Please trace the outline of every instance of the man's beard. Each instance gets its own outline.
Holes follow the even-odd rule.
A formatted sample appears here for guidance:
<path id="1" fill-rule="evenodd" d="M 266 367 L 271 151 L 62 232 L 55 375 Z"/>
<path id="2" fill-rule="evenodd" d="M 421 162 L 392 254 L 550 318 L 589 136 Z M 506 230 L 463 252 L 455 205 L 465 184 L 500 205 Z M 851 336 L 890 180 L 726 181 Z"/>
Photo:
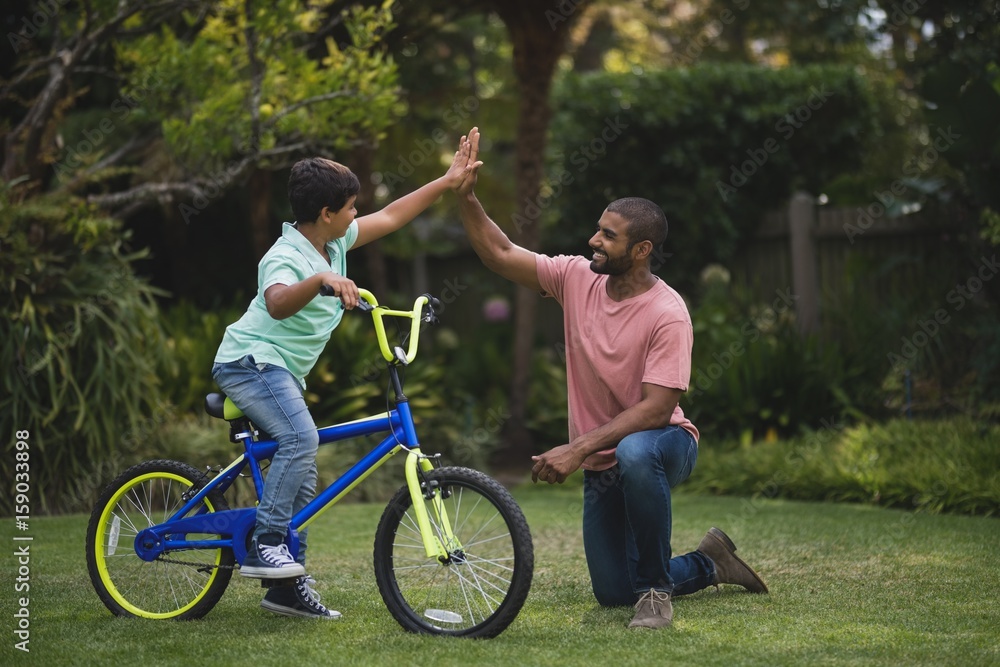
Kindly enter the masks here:
<path id="1" fill-rule="evenodd" d="M 613 258 L 609 255 L 604 254 L 606 258 L 603 263 L 598 264 L 595 260 L 591 261 L 590 268 L 594 273 L 615 276 L 622 275 L 628 271 L 630 267 L 629 258 L 626 254 Z"/>

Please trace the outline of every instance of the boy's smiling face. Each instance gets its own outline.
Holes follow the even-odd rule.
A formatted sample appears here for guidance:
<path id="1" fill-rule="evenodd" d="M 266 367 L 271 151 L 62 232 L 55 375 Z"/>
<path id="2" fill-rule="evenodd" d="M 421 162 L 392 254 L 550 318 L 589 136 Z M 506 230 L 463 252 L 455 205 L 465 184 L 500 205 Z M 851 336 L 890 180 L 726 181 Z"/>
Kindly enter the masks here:
<path id="1" fill-rule="evenodd" d="M 357 196 L 352 196 L 348 200 L 344 207 L 338 211 L 334 212 L 327 207 L 322 210 L 318 222 L 321 222 L 324 230 L 329 232 L 329 239 L 342 238 L 346 233 L 347 229 L 354 220 L 357 214 L 355 206 Z"/>

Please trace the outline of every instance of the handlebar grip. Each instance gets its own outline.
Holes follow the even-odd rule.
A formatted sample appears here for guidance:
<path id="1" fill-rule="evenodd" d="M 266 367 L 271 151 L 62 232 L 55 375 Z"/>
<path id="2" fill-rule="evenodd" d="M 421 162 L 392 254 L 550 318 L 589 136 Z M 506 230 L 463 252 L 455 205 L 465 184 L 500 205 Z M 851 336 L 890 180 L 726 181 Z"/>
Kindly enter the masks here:
<path id="1" fill-rule="evenodd" d="M 333 288 L 326 284 L 321 284 L 319 291 L 320 296 L 331 297 L 335 296 Z M 362 298 L 359 301 L 357 308 L 363 312 L 371 312 L 375 308 Z"/>

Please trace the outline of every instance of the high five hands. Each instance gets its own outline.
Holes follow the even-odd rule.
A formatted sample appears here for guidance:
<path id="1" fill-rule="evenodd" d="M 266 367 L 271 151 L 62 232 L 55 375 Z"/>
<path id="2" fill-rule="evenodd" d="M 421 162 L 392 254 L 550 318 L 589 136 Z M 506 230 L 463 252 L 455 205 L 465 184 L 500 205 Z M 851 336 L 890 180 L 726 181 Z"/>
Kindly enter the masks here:
<path id="1" fill-rule="evenodd" d="M 473 127 L 470 131 L 468 136 L 463 136 L 460 141 L 460 149 L 456 153 L 453 163 L 453 167 L 460 162 L 464 167 L 461 172 L 462 179 L 457 186 L 453 186 L 458 195 L 467 195 L 472 192 L 477 181 L 479 168 L 484 164 L 478 159 L 480 134 L 477 127 Z"/>
<path id="2" fill-rule="evenodd" d="M 473 185 L 475 181 L 475 173 L 483 163 L 477 160 L 478 150 L 478 128 L 473 128 L 468 136 L 463 135 L 459 143 L 459 148 L 454 155 L 452 163 L 443 178 L 450 189 L 455 190 L 461 193 L 471 176 Z M 469 188 L 466 192 L 471 191 L 471 186 Z"/>

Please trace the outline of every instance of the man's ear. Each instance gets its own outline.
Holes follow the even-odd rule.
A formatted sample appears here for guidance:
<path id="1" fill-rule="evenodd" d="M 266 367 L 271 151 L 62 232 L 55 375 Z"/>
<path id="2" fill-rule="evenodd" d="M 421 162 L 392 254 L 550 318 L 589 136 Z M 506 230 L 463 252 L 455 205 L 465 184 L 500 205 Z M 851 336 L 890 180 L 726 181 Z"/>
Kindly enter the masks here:
<path id="1" fill-rule="evenodd" d="M 648 239 L 637 243 L 633 247 L 633 257 L 636 259 L 643 259 L 649 256 L 652 251 L 652 243 Z"/>

